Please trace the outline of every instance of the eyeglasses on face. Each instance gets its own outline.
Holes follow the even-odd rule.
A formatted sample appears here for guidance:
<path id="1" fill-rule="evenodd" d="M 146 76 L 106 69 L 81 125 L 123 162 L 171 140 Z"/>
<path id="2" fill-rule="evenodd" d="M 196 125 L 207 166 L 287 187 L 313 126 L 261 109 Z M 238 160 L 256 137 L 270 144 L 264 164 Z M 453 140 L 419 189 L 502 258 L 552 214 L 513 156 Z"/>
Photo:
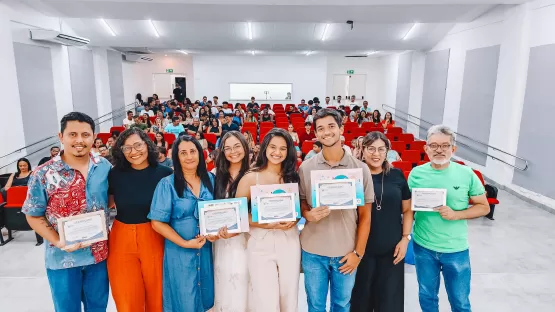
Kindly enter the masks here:
<path id="1" fill-rule="evenodd" d="M 137 151 L 141 151 L 145 149 L 146 143 L 144 142 L 137 142 L 132 145 L 125 145 L 121 147 L 122 152 L 126 154 L 130 153 L 132 149 L 135 149 Z"/>
<path id="2" fill-rule="evenodd" d="M 242 149 L 242 145 L 236 145 L 232 147 L 226 147 L 224 148 L 224 152 L 225 154 L 229 154 L 233 152 L 237 152 L 241 150 Z"/>
<path id="3" fill-rule="evenodd" d="M 369 146 L 365 149 L 371 154 L 373 154 L 377 152 L 382 155 L 387 153 L 388 149 L 384 146 L 385 147 L 381 147 L 377 148 L 373 146 Z"/>
<path id="4" fill-rule="evenodd" d="M 432 144 L 427 144 L 428 147 L 433 150 L 438 150 L 436 149 L 441 148 L 441 150 L 446 151 L 452 147 L 452 145 L 450 144 L 442 144 L 430 143 Z"/>

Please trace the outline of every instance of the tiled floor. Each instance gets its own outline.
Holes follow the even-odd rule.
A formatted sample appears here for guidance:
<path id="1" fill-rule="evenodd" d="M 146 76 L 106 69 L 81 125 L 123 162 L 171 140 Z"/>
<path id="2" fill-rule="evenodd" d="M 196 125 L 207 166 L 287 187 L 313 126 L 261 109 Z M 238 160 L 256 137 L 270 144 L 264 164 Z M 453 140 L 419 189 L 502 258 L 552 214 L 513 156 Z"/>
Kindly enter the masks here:
<path id="1" fill-rule="evenodd" d="M 473 271 L 471 300 L 474 312 L 550 312 L 555 310 L 555 216 L 532 206 L 505 192 L 500 191 L 500 200 L 502 204 L 496 209 L 496 220 L 477 219 L 469 222 L 472 267 Z M 22 232 L 16 234 L 16 240 L 0 248 L 0 312 L 48 312 L 53 310 L 43 262 L 43 247 L 34 247 L 34 235 L 30 232 Z M 418 304 L 418 289 L 413 266 L 406 265 L 405 312 L 420 311 Z M 440 311 L 451 311 L 443 286 L 440 292 Z M 302 276 L 299 297 L 299 311 L 307 311 Z M 111 300 L 108 311 L 117 311 Z"/>

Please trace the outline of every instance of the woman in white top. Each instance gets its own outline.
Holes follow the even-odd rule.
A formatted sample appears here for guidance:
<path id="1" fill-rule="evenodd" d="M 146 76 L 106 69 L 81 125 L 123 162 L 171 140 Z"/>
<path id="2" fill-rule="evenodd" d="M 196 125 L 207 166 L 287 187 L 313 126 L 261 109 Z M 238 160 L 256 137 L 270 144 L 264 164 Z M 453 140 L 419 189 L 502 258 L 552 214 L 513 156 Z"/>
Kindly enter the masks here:
<path id="1" fill-rule="evenodd" d="M 215 300 L 214 311 L 229 311 L 246 312 L 251 310 L 249 304 L 249 276 L 247 264 L 247 234 L 229 234 L 226 228 L 222 228 L 219 232 L 217 237 L 209 237 L 210 241 L 216 239 L 214 243 L 214 272 Z M 223 136 L 219 146 L 215 164 L 216 176 L 214 199 L 235 198 L 238 184 L 240 180 L 249 169 L 249 150 L 246 140 L 239 131 L 230 131 Z"/>
<path id="2" fill-rule="evenodd" d="M 317 111 L 316 108 L 312 108 L 310 112 L 310 113 L 311 114 L 306 117 L 305 122 L 308 122 L 313 123 L 314 116 L 315 116 Z"/>
<path id="3" fill-rule="evenodd" d="M 299 150 L 298 146 L 299 146 L 300 143 L 298 135 L 295 131 L 295 130 L 292 124 L 289 124 L 288 128 L 288 132 L 292 139 L 294 143 L 297 150 Z"/>
<path id="4" fill-rule="evenodd" d="M 188 110 L 186 110 L 185 113 L 185 118 L 183 124 L 185 126 L 192 125 L 193 123 L 193 117 L 192 113 Z"/>
<path id="5" fill-rule="evenodd" d="M 248 266 L 253 292 L 253 302 L 252 311 L 269 312 L 296 312 L 298 308 L 298 296 L 301 253 L 298 229 L 296 227 L 297 222 L 280 222 L 265 224 L 255 223 L 250 221 L 250 236 L 247 249 L 248 261 Z M 284 129 L 274 128 L 265 136 L 252 170 L 243 177 L 239 183 L 235 197 L 246 197 L 251 199 L 250 186 L 290 183 L 299 183 L 299 177 L 296 170 L 297 159 L 293 142 L 289 134 Z"/>
<path id="6" fill-rule="evenodd" d="M 92 147 L 90 152 L 95 156 L 101 155 L 99 150 L 100 146 L 104 144 L 102 140 L 103 139 L 97 138 L 94 141 L 93 147 Z"/>

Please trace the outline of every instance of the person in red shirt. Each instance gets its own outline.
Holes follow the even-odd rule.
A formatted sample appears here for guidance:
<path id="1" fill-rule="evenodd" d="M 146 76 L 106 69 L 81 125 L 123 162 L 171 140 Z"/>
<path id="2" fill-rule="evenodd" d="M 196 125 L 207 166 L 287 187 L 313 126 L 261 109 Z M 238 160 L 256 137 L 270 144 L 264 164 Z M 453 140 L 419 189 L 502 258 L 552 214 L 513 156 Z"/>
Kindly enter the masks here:
<path id="1" fill-rule="evenodd" d="M 386 113 L 383 120 L 382 119 L 381 123 L 385 130 L 386 129 L 393 127 L 395 127 L 395 122 L 392 118 L 392 114 L 390 112 L 386 112 Z"/>
<path id="2" fill-rule="evenodd" d="M 315 136 L 314 131 L 310 128 L 312 127 L 312 123 L 308 122 L 305 122 L 305 130 L 300 132 L 298 135 L 301 146 L 304 141 L 311 141 L 315 139 Z"/>

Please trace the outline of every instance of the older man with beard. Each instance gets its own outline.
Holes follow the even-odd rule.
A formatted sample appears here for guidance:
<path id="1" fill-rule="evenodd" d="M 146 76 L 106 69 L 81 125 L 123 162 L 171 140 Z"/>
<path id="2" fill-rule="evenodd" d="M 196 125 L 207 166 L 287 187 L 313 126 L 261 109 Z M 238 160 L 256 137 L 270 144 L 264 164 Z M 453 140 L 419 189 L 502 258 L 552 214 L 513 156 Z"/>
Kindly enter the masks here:
<path id="1" fill-rule="evenodd" d="M 420 211 L 415 213 L 414 240 L 414 250 L 416 271 L 419 288 L 419 298 L 420 306 L 423 312 L 437 312 L 439 303 L 438 294 L 440 282 L 440 271 L 442 271 L 445 285 L 452 311 L 461 312 L 471 312 L 471 306 L 469 301 L 471 273 L 469 250 L 467 219 L 477 218 L 485 215 L 490 211 L 483 185 L 471 168 L 451 161 L 451 157 L 456 150 L 454 132 L 445 125 L 437 125 L 430 128 L 427 135 L 427 143 L 425 150 L 431 161 L 412 170 L 408 182 L 410 188 L 424 188 L 447 189 L 446 206 L 439 207 L 434 212 Z"/>

